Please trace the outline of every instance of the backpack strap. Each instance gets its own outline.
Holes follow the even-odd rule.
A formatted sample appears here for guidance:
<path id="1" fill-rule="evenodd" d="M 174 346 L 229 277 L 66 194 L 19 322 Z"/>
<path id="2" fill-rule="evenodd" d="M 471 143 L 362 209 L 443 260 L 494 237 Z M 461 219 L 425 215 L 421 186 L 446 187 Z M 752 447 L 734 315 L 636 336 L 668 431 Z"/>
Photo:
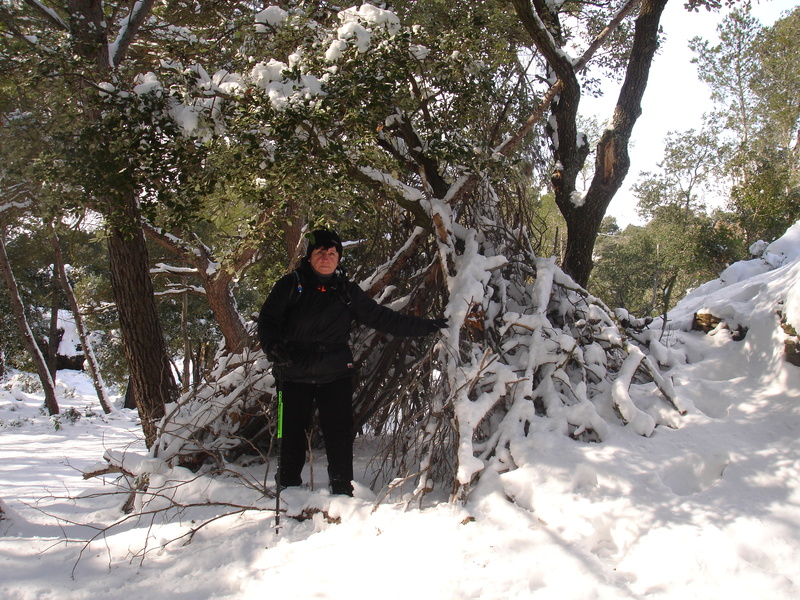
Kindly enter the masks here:
<path id="1" fill-rule="evenodd" d="M 353 311 L 352 302 L 352 298 L 347 288 L 348 281 L 344 280 L 337 283 L 336 287 L 336 291 L 340 298 L 344 304 L 351 312 Z"/>
<path id="2" fill-rule="evenodd" d="M 290 291 L 289 300 L 286 307 L 291 307 L 295 305 L 299 300 L 301 296 L 303 291 L 303 287 L 302 282 L 299 271 L 296 268 L 293 272 L 294 278 L 294 283 Z"/>

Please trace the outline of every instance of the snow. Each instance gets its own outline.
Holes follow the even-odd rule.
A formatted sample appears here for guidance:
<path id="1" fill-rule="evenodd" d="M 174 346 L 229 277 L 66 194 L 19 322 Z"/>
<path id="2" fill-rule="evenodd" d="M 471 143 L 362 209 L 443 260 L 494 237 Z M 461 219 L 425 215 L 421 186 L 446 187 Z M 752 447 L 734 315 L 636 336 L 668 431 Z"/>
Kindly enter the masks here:
<path id="1" fill-rule="evenodd" d="M 324 458 L 315 457 L 315 489 L 286 489 L 282 500 L 293 515 L 304 509 L 322 511 L 303 521 L 285 517 L 276 533 L 273 502 L 235 477 L 199 477 L 184 468 L 163 472 L 163 463 L 146 459 L 136 414 L 122 408 L 103 416 L 88 378 L 78 372 L 60 371 L 57 378 L 61 416 L 42 415 L 42 397 L 17 373 L 0 387 L 0 595 L 4 600 L 174 598 L 241 600 L 271 597 L 339 599 L 484 599 L 749 598 L 792 599 L 800 597 L 800 371 L 786 362 L 778 312 L 784 310 L 791 325 L 800 326 L 800 243 L 797 226 L 764 251 L 784 258 L 777 267 L 760 257 L 730 267 L 727 278 L 699 287 L 672 312 L 666 337 L 654 347 L 688 412 L 668 417 L 645 438 L 631 428 L 609 424 L 600 443 L 580 443 L 553 429 L 555 419 L 531 419 L 533 444 L 513 450 L 517 468 L 501 474 L 486 469 L 466 504 L 447 502 L 448 491 L 434 491 L 419 508 L 406 508 L 401 499 L 369 490 L 369 460 L 376 441 L 358 438 L 356 498 L 333 497 L 325 491 Z M 150 473 L 150 485 L 165 492 L 181 481 L 177 502 L 214 501 L 218 504 L 126 519 L 113 475 L 83 480 L 81 472 L 101 463 L 104 452 L 121 456 L 133 473 Z M 744 341 L 735 341 L 722 327 L 707 335 L 687 328 L 694 311 L 708 310 L 750 329 Z M 641 414 L 666 411 L 650 383 L 626 391 Z M 243 507 L 183 539 L 193 524 L 222 512 L 221 502 Z M 251 481 L 270 481 L 271 473 L 260 466 L 236 468 Z M 101 528 L 120 519 L 120 524 L 104 533 Z M 485 265 L 468 274 L 478 278 Z M 554 341 L 567 348 L 570 340 Z"/>
<path id="2" fill-rule="evenodd" d="M 784 257 L 784 260 L 796 260 L 800 255 L 800 223 L 795 223 L 787 232 L 784 236 L 767 246 L 766 253 L 773 255 Z"/>
<path id="3" fill-rule="evenodd" d="M 174 120 L 187 135 L 188 135 L 198 130 L 202 116 L 202 113 L 194 107 L 185 105 L 176 105 L 170 110 L 170 114 Z"/>
<path id="4" fill-rule="evenodd" d="M 311 74 L 302 74 L 299 81 L 284 79 L 283 74 L 291 66 L 271 58 L 268 62 L 260 62 L 253 67 L 250 76 L 255 85 L 265 90 L 273 106 L 277 110 L 285 109 L 297 98 L 311 99 L 322 94 L 322 80 Z M 289 58 L 295 62 L 301 59 L 296 54 Z"/>
<path id="5" fill-rule="evenodd" d="M 78 348 L 81 346 L 81 341 L 71 312 L 64 310 L 58 310 L 58 328 L 62 329 L 63 333 L 57 350 L 57 354 L 68 357 L 72 357 L 79 354 Z"/>
<path id="6" fill-rule="evenodd" d="M 255 21 L 262 26 L 258 31 L 263 32 L 267 30 L 263 26 L 264 24 L 268 24 L 273 27 L 276 27 L 285 22 L 288 17 L 289 13 L 277 6 L 269 6 L 255 15 Z"/>
<path id="7" fill-rule="evenodd" d="M 134 87 L 134 92 L 138 95 L 142 95 L 153 92 L 153 91 L 162 89 L 162 86 L 156 75 L 152 71 L 145 74 L 140 74 L 135 77 L 136 84 Z"/>
<path id="8" fill-rule="evenodd" d="M 364 53 L 369 50 L 372 39 L 374 27 L 384 27 L 392 35 L 397 34 L 402 28 L 398 17 L 390 11 L 379 8 L 369 4 L 364 4 L 357 8 L 355 6 L 342 11 L 338 15 L 342 24 L 337 31 L 338 39 L 343 41 L 354 40 L 359 53 Z M 332 46 L 328 51 L 334 58 L 337 50 Z"/>
<path id="9" fill-rule="evenodd" d="M 325 57 L 328 62 L 336 63 L 342 56 L 347 47 L 347 45 L 345 41 L 337 39 L 332 41 L 330 47 L 326 52 Z"/>
<path id="10" fill-rule="evenodd" d="M 356 46 L 361 53 L 366 52 L 369 48 L 371 42 L 372 34 L 370 30 L 358 23 L 350 21 L 346 23 L 338 29 L 337 33 L 340 40 L 356 39 Z"/>
<path id="11" fill-rule="evenodd" d="M 577 208 L 581 208 L 585 203 L 587 195 L 588 190 L 580 191 L 576 191 L 571 192 L 570 198 L 570 202 Z"/>
<path id="12" fill-rule="evenodd" d="M 347 9 L 339 13 L 339 19 L 344 23 L 364 22 L 368 25 L 375 26 L 384 26 L 390 34 L 397 34 L 402 28 L 399 18 L 393 12 L 368 4 L 363 4 L 359 8 L 353 7 Z"/>
<path id="13" fill-rule="evenodd" d="M 415 44 L 410 46 L 410 51 L 413 57 L 418 60 L 421 61 L 427 58 L 432 50 L 422 45 Z"/>
<path id="14" fill-rule="evenodd" d="M 780 309 L 785 315 L 789 324 L 800 330 L 800 223 L 795 223 L 783 237 L 764 247 L 761 257 L 735 263 L 726 269 L 718 279 L 702 285 L 690 293 L 683 302 L 672 311 L 670 318 L 685 327 L 695 311 L 708 311 L 725 320 L 733 327 L 763 324 L 766 330 L 775 319 L 775 313 Z"/>

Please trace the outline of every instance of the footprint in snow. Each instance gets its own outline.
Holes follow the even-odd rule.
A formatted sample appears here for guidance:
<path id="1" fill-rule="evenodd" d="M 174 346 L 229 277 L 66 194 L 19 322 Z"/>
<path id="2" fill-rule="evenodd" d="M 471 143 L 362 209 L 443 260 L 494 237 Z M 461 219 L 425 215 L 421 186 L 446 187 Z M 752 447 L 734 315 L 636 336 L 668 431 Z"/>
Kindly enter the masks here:
<path id="1" fill-rule="evenodd" d="M 726 452 L 716 452 L 703 456 L 693 453 L 674 461 L 663 469 L 661 473 L 661 479 L 676 495 L 687 496 L 701 492 L 710 487 L 721 478 L 724 470 L 730 462 L 730 455 Z"/>

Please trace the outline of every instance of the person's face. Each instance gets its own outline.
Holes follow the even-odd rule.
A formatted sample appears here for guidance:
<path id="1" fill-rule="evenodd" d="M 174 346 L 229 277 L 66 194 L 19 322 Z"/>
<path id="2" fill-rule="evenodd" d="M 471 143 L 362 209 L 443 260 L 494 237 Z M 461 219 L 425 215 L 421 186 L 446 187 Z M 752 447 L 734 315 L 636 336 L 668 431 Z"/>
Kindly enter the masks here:
<path id="1" fill-rule="evenodd" d="M 337 267 L 339 262 L 339 256 L 335 247 L 331 247 L 329 248 L 317 248 L 313 250 L 310 258 L 310 262 L 313 268 L 321 275 L 329 275 L 333 274 Z"/>

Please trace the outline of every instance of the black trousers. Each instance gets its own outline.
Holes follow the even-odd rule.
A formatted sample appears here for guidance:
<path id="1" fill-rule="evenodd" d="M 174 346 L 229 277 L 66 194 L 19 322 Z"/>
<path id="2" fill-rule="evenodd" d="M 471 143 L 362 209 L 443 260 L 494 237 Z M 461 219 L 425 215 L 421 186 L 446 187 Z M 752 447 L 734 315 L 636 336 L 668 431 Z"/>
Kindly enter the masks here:
<path id="1" fill-rule="evenodd" d="M 278 475 L 278 484 L 285 487 L 302 485 L 301 473 L 306 460 L 307 436 L 312 424 L 313 410 L 315 403 L 319 412 L 320 421 L 328 462 L 328 474 L 332 493 L 352 495 L 353 465 L 353 421 L 352 402 L 353 386 L 351 376 L 324 384 L 313 384 L 287 381 L 283 383 L 283 434 L 281 448 L 281 463 Z"/>

